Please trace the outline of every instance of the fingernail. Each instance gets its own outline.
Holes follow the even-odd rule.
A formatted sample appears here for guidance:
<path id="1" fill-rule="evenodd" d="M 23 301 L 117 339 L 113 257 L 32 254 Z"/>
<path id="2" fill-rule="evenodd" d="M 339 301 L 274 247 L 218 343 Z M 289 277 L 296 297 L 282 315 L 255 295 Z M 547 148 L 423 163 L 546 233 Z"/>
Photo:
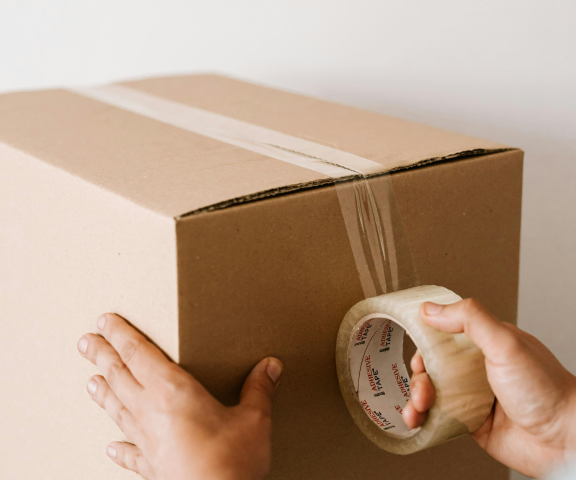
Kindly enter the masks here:
<path id="1" fill-rule="evenodd" d="M 431 315 L 436 315 L 440 313 L 442 309 L 443 306 L 432 302 L 426 302 L 424 305 L 424 309 L 426 314 Z"/>
<path id="2" fill-rule="evenodd" d="M 78 342 L 77 347 L 80 352 L 85 354 L 87 351 L 88 343 L 88 339 L 84 337 L 82 337 Z"/>
<path id="3" fill-rule="evenodd" d="M 269 362 L 267 366 L 266 371 L 271 380 L 275 383 L 277 382 L 281 375 L 283 370 L 283 367 L 279 360 L 272 358 Z"/>
<path id="4" fill-rule="evenodd" d="M 114 447 L 110 446 L 108 446 L 106 450 L 108 456 L 112 458 L 115 458 L 116 456 L 116 450 Z"/>
<path id="5" fill-rule="evenodd" d="M 97 381 L 93 379 L 91 379 L 87 385 L 87 389 L 90 394 L 90 395 L 94 395 L 96 393 L 97 387 Z"/>
<path id="6" fill-rule="evenodd" d="M 106 316 L 105 314 L 101 316 L 100 316 L 97 321 L 97 325 L 98 329 L 103 330 L 104 327 L 106 322 Z"/>

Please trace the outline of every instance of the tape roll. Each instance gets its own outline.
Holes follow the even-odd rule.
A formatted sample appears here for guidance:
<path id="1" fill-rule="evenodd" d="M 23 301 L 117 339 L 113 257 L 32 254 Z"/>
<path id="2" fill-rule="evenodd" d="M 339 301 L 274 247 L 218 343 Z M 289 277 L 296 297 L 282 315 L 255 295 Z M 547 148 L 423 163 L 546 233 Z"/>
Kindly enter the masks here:
<path id="1" fill-rule="evenodd" d="M 337 372 L 341 391 L 348 409 L 357 425 L 369 439 L 384 450 L 398 454 L 410 454 L 474 431 L 482 425 L 490 413 L 494 402 L 494 395 L 488 383 L 483 353 L 465 335 L 444 333 L 424 323 L 419 314 L 420 305 L 426 301 L 449 305 L 462 299 L 447 288 L 436 286 L 421 286 L 363 300 L 355 305 L 345 316 L 338 334 L 336 350 Z M 403 340 L 406 331 L 422 356 L 428 374 L 436 390 L 436 399 L 421 427 L 410 431 L 402 419 L 402 410 L 410 396 L 410 380 L 402 358 Z"/>

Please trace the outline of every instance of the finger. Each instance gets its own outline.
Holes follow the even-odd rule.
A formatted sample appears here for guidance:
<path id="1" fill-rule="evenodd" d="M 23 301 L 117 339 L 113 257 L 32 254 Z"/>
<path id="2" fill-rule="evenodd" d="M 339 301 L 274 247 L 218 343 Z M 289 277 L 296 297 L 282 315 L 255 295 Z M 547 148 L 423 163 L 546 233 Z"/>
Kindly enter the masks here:
<path id="1" fill-rule="evenodd" d="M 240 397 L 240 405 L 253 407 L 259 410 L 264 414 L 270 416 L 272 399 L 279 382 L 283 369 L 282 363 L 277 358 L 266 358 L 257 364 L 247 378 L 242 389 Z"/>
<path id="2" fill-rule="evenodd" d="M 151 479 L 153 476 L 153 472 L 149 464 L 138 447 L 132 444 L 124 442 L 112 442 L 107 448 L 107 454 L 115 463 L 122 467 L 140 475 L 141 476 L 146 479 Z"/>
<path id="3" fill-rule="evenodd" d="M 414 407 L 410 399 L 405 406 L 402 412 L 402 418 L 405 423 L 409 429 L 414 429 L 420 427 L 424 422 L 427 413 L 418 412 Z"/>
<path id="4" fill-rule="evenodd" d="M 97 366 L 114 392 L 126 407 L 132 410 L 134 401 L 142 391 L 142 386 L 136 381 L 127 367 L 122 361 L 114 348 L 104 339 L 97 335 L 89 333 L 83 336 L 78 343 L 78 348 L 81 354 Z"/>
<path id="5" fill-rule="evenodd" d="M 87 385 L 87 390 L 92 399 L 102 408 L 106 410 L 107 413 L 110 417 L 118 426 L 131 442 L 138 444 L 142 441 L 142 437 L 136 421 L 133 416 L 114 393 L 106 381 L 102 376 L 96 375 L 91 378 Z"/>
<path id="6" fill-rule="evenodd" d="M 162 352 L 143 335 L 133 327 L 123 318 L 115 314 L 108 313 L 101 316 L 97 322 L 98 328 L 104 337 L 114 348 L 118 353 L 123 362 L 127 365 L 135 378 L 144 386 L 151 383 L 154 379 L 158 379 L 164 377 L 167 369 L 171 368 L 172 364 Z"/>
<path id="7" fill-rule="evenodd" d="M 410 364 L 410 366 L 414 374 L 415 374 L 427 371 L 426 370 L 423 360 L 422 356 L 420 355 L 419 351 L 416 351 L 416 352 L 412 358 Z"/>
<path id="8" fill-rule="evenodd" d="M 453 333 L 463 333 L 482 350 L 486 358 L 494 362 L 504 362 L 509 355 L 510 348 L 518 342 L 517 337 L 509 325 L 498 320 L 477 301 L 473 299 L 466 299 L 450 305 L 441 305 L 429 302 L 423 303 L 420 309 L 420 315 L 425 322 L 442 331 Z"/>
<path id="9" fill-rule="evenodd" d="M 410 400 L 415 410 L 421 413 L 424 413 L 430 409 L 434 403 L 436 394 L 435 389 L 427 373 L 423 372 L 422 373 L 414 374 L 411 379 L 411 396 Z"/>

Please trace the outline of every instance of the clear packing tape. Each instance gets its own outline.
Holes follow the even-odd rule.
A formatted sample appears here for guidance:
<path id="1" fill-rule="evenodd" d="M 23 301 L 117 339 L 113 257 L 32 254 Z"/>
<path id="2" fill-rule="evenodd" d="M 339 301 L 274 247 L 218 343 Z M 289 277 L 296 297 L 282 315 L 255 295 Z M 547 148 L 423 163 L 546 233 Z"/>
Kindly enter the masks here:
<path id="1" fill-rule="evenodd" d="M 369 298 L 419 285 L 418 277 L 400 215 L 389 174 L 369 178 L 364 176 L 345 182 L 336 182 L 335 186 L 358 273 L 365 298 Z"/>
<path id="2" fill-rule="evenodd" d="M 399 454 L 409 454 L 473 431 L 482 425 L 492 409 L 494 397 L 487 380 L 483 355 L 464 335 L 443 333 L 425 324 L 417 313 L 423 301 L 432 301 L 442 304 L 457 302 L 461 298 L 445 288 L 436 286 L 420 286 L 389 175 L 381 164 L 331 147 L 288 135 L 235 119 L 119 85 L 70 89 L 75 93 L 202 135 L 320 173 L 333 179 L 365 299 L 354 306 L 345 316 L 338 334 L 336 349 L 337 374 L 344 401 L 355 422 L 365 435 L 382 449 Z M 426 369 L 436 390 L 436 399 L 421 427 L 410 431 L 402 420 L 401 413 L 410 396 L 410 380 L 403 358 L 403 344 L 406 331 L 423 357 Z"/>
<path id="3" fill-rule="evenodd" d="M 357 425 L 370 440 L 383 449 L 398 454 L 410 454 L 474 431 L 482 425 L 490 413 L 494 402 L 494 396 L 487 379 L 483 353 L 464 335 L 444 333 L 425 324 L 419 314 L 421 303 L 428 301 L 449 305 L 462 299 L 447 288 L 436 286 L 420 286 L 394 194 L 389 174 L 369 179 L 365 177 L 345 183 L 335 183 L 361 283 L 366 299 L 355 305 L 345 316 L 339 331 L 336 346 L 336 365 L 340 389 L 348 409 Z M 411 395 L 409 375 L 403 359 L 404 336 L 406 331 L 417 347 L 436 392 L 436 399 L 421 427 L 410 430 L 402 419 L 402 412 Z"/>

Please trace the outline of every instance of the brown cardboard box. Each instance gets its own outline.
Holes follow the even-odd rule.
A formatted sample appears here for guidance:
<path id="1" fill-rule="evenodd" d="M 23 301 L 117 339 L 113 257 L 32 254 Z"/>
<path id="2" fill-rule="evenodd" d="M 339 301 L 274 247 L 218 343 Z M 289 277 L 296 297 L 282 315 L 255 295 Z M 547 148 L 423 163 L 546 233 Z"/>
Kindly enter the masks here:
<path id="1" fill-rule="evenodd" d="M 84 332 L 94 330 L 97 315 L 110 310 L 127 317 L 225 403 L 235 403 L 244 378 L 256 361 L 268 355 L 278 356 L 287 367 L 275 402 L 272 478 L 503 478 L 508 471 L 480 450 L 470 438 L 464 438 L 406 457 L 389 454 L 372 445 L 356 428 L 339 393 L 334 362 L 334 347 L 338 327 L 348 308 L 364 298 L 336 192 L 330 177 L 64 90 L 5 94 L 0 97 L 0 408 L 0 478 L 133 478 L 105 456 L 106 443 L 123 437 L 104 412 L 87 397 L 85 385 L 94 368 L 78 356 L 75 343 Z M 391 174 L 399 211 L 420 283 L 442 285 L 464 296 L 476 296 L 504 321 L 516 322 L 523 152 L 497 144 L 351 108 L 217 76 L 201 75 L 127 82 L 125 86 L 348 152 L 374 161 Z"/>

